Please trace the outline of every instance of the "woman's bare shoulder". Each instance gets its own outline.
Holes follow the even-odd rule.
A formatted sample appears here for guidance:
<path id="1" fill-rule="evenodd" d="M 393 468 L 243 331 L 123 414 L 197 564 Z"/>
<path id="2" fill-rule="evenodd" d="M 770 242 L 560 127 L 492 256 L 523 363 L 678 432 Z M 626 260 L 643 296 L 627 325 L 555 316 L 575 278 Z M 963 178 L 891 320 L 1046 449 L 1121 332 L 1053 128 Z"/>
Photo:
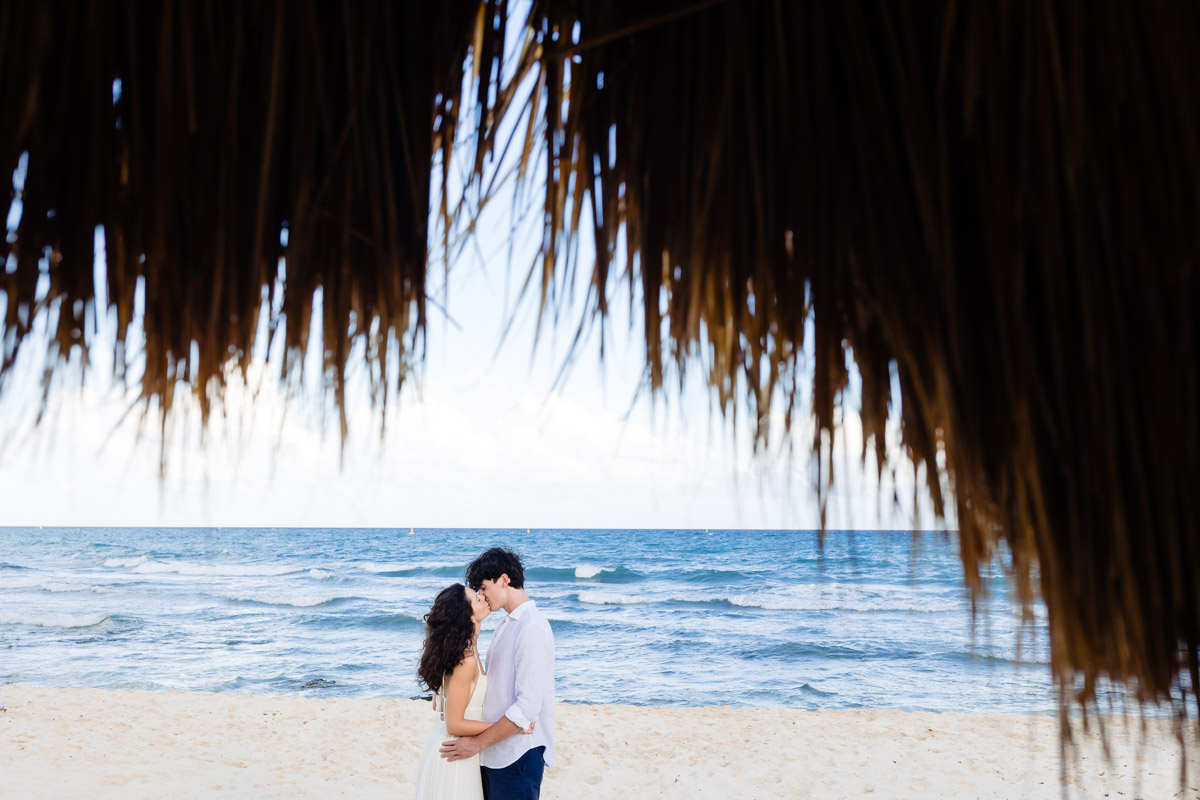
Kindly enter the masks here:
<path id="1" fill-rule="evenodd" d="M 464 675 L 469 677 L 473 675 L 475 670 L 474 663 L 474 655 L 472 651 L 468 650 L 464 652 L 462 660 L 456 665 L 451 674 L 451 679 L 460 678 Z"/>

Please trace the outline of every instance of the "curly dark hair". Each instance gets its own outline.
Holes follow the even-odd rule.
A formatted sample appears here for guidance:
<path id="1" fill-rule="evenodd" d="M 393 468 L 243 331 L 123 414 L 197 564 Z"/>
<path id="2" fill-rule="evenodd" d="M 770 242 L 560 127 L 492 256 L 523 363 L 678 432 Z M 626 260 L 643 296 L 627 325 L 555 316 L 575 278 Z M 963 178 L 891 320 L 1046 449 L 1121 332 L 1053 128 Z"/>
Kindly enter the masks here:
<path id="1" fill-rule="evenodd" d="M 524 571 L 521 556 L 513 551 L 502 547 L 493 547 L 478 556 L 468 567 L 466 573 L 467 584 L 477 591 L 484 580 L 497 580 L 502 574 L 508 574 L 511 588 L 522 589 L 524 582 Z"/>
<path id="2" fill-rule="evenodd" d="M 474 631 L 471 605 L 466 597 L 464 585 L 456 583 L 442 590 L 437 596 L 429 613 L 425 615 L 426 635 L 417 673 L 421 682 L 435 693 L 441 689 L 445 675 L 453 671 L 464 659 L 464 655 L 471 647 Z"/>

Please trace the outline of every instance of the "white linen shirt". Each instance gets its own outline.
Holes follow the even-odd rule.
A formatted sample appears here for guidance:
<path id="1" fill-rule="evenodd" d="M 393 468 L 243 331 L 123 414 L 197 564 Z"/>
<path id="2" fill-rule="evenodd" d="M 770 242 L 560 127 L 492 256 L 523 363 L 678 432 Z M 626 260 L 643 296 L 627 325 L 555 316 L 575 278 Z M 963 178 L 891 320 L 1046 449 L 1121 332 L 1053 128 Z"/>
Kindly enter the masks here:
<path id="1" fill-rule="evenodd" d="M 523 729 L 528 729 L 530 723 L 537 723 L 532 735 L 518 733 L 480 751 L 481 766 L 498 769 L 509 766 L 530 749 L 545 746 L 544 759 L 547 766 L 554 764 L 554 664 L 555 648 L 553 635 L 549 623 L 532 600 L 527 600 L 505 617 L 494 633 L 487 654 L 488 689 L 485 696 L 482 714 L 483 721 L 494 722 L 504 716 Z"/>

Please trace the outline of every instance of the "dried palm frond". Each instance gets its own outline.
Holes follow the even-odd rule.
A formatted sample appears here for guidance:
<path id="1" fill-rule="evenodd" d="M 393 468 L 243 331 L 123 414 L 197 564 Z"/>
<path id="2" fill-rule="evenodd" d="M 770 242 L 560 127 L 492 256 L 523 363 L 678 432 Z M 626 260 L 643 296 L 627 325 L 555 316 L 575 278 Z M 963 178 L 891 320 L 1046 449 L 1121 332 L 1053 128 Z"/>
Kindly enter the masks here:
<path id="1" fill-rule="evenodd" d="M 223 364 L 249 358 L 266 292 L 287 285 L 269 332 L 284 337 L 288 356 L 283 378 L 302 365 L 311 329 L 322 333 L 324 371 L 340 407 L 351 340 L 363 336 L 375 371 L 374 397 L 382 406 L 402 382 L 423 322 L 431 159 L 438 148 L 447 160 L 457 124 L 463 64 L 479 23 L 475 2 L 414 3 L 265 0 L 244 3 L 103 1 L 6 3 L 0 10 L 0 164 L 10 170 L 22 163 L 19 222 L 11 232 L 8 267 L 0 285 L 7 297 L 0 379 L 9 371 L 38 311 L 57 310 L 52 361 L 91 341 L 84 327 L 93 294 L 94 230 L 101 225 L 107 254 L 107 294 L 118 315 L 118 369 L 139 293 L 144 297 L 144 373 L 137 377 L 144 399 L 157 399 L 169 414 L 176 383 L 188 382 L 206 419 L 223 388 Z M 313 292 L 320 288 L 323 319 L 312 326 Z M 389 376 L 388 346 L 400 353 Z M 48 276 L 48 292 L 36 290 L 40 275 Z"/>
<path id="2" fill-rule="evenodd" d="M 600 309 L 623 241 L 625 269 L 641 286 L 649 376 L 659 387 L 666 365 L 703 367 L 723 411 L 745 406 L 766 442 L 772 402 L 785 400 L 790 424 L 806 321 L 814 322 L 816 451 L 828 471 L 837 399 L 848 383 L 847 352 L 861 372 L 863 433 L 884 465 L 893 370 L 900 384 L 904 455 L 925 472 L 936 509 L 955 503 L 967 578 L 981 592 L 980 569 L 1006 544 L 1020 598 L 1028 611 L 1039 593 L 1048 609 L 1053 669 L 1064 703 L 1091 701 L 1102 677 L 1126 684 L 1140 702 L 1200 701 L 1200 533 L 1194 485 L 1200 477 L 1200 349 L 1194 320 L 1200 303 L 1200 11 L 1194 3 L 921 3 L 651 0 L 568 3 L 535 1 L 529 25 L 539 36 L 547 169 L 544 287 L 579 233 L 579 207 L 591 203 Z"/>
<path id="3" fill-rule="evenodd" d="M 430 162 L 441 148 L 443 207 L 463 76 L 475 77 L 474 174 L 480 178 L 506 119 L 524 111 L 522 161 L 545 158 L 545 230 L 540 279 L 543 303 L 554 303 L 555 274 L 573 262 L 585 218 L 595 226 L 594 304 L 603 313 L 614 268 L 641 287 L 650 383 L 661 386 L 665 367 L 703 369 L 723 411 L 748 410 L 764 443 L 774 402 L 791 426 L 803 349 L 814 352 L 815 450 L 828 475 L 837 399 L 848 383 L 847 353 L 861 372 L 864 439 L 884 465 L 888 409 L 900 405 L 904 456 L 924 471 L 938 512 L 954 503 L 967 578 L 981 592 L 980 568 L 1007 546 L 1021 600 L 1046 600 L 1053 668 L 1064 703 L 1089 702 L 1102 678 L 1124 683 L 1143 702 L 1200 701 L 1200 546 L 1194 484 L 1200 476 L 1200 355 L 1194 318 L 1200 306 L 1200 6 L 1183 2 L 868 3 L 773 0 L 534 0 L 518 22 L 504 0 L 477 3 L 165 2 L 13 2 L 0 7 L 0 162 L 12 169 L 26 153 L 20 224 L 9 234 L 2 370 L 9 368 L 38 308 L 57 307 L 57 351 L 86 345 L 94 226 L 104 226 L 110 294 L 124 332 L 144 282 L 147 368 L 140 389 L 169 408 L 175 382 L 184 377 L 205 408 L 220 394 L 221 364 L 249 353 L 265 286 L 273 288 L 281 255 L 288 273 L 280 317 L 293 363 L 305 349 L 313 291 L 323 289 L 325 370 L 338 400 L 351 336 L 371 336 L 367 353 L 385 388 L 404 376 L 386 372 L 389 341 L 411 348 L 422 328 Z M 505 74 L 506 44 L 516 41 L 518 66 Z M 527 80 L 535 87 L 528 105 L 514 99 Z"/>

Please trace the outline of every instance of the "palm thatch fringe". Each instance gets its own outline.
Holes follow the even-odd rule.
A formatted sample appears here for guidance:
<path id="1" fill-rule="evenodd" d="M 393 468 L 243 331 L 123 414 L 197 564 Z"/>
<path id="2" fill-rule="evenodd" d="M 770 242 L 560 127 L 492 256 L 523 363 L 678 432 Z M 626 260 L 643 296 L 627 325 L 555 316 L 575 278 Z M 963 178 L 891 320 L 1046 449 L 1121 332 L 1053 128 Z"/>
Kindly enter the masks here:
<path id="1" fill-rule="evenodd" d="M 388 387 L 386 342 L 422 331 L 430 165 L 436 148 L 447 170 L 463 75 L 475 78 L 475 176 L 482 175 L 504 118 L 529 113 L 523 159 L 545 158 L 547 228 L 540 276 L 544 302 L 580 231 L 585 203 L 594 222 L 596 308 L 603 313 L 615 268 L 641 286 L 650 381 L 661 387 L 665 366 L 703 368 L 723 411 L 747 409 L 765 443 L 772 404 L 783 401 L 790 427 L 805 344 L 815 352 L 815 449 L 828 479 L 837 400 L 848 384 L 847 352 L 861 373 L 863 430 L 882 465 L 894 374 L 900 387 L 904 456 L 925 470 L 938 511 L 955 504 L 967 577 L 978 593 L 980 568 L 1006 545 L 1021 599 L 1046 599 L 1054 674 L 1064 703 L 1089 704 L 1102 677 L 1125 683 L 1142 702 L 1200 702 L 1200 550 L 1194 486 L 1200 474 L 1200 356 L 1194 319 L 1200 306 L 1200 6 L 1186 2 L 915 3 L 663 0 L 535 1 L 518 21 L 505 0 L 470 3 L 172 2 L 112 3 L 14 2 L 0 7 L 0 158 L 8 169 L 28 153 L 21 222 L 10 235 L 3 365 L 9 367 L 37 306 L 62 299 L 56 339 L 61 353 L 88 340 L 80 308 L 91 300 L 92 227 L 103 224 L 109 247 L 108 280 L 123 328 L 130 321 L 137 280 L 145 281 L 147 370 L 141 391 L 169 406 L 175 379 L 185 377 L 204 405 L 220 395 L 220 364 L 249 352 L 264 285 L 272 287 L 281 255 L 288 271 L 281 324 L 292 356 L 303 351 L 313 290 L 324 290 L 326 370 L 338 393 L 351 335 L 371 335 L 368 356 Z M 522 81 L 537 87 L 528 105 L 513 101 Z M 41 300 L 35 288 L 44 268 L 52 288 Z"/>
<path id="2" fill-rule="evenodd" d="M 415 333 L 423 327 L 430 161 L 435 150 L 450 151 L 456 129 L 463 63 L 479 22 L 476 3 L 463 1 L 401 5 L 380 1 L 338 4 L 311 0 L 263 0 L 248 3 L 99 1 L 90 3 L 14 2 L 0 8 L 0 162 L 9 170 L 24 162 L 19 222 L 10 235 L 1 377 L 11 368 L 36 312 L 57 305 L 54 359 L 88 343 L 86 308 L 93 300 L 94 229 L 102 225 L 106 244 L 108 293 L 118 317 L 118 368 L 139 290 L 145 295 L 145 373 L 139 377 L 142 395 L 170 410 L 177 381 L 189 382 L 205 420 L 222 393 L 224 363 L 249 359 L 266 287 L 277 287 L 281 259 L 286 258 L 286 290 L 269 332 L 284 337 L 289 358 L 282 378 L 300 367 L 310 331 L 314 290 L 322 289 L 324 370 L 341 407 L 344 371 L 353 337 L 366 337 L 380 404 L 404 380 Z M 389 377 L 388 346 L 401 352 Z M 49 277 L 49 292 L 37 293 L 38 277 Z"/>
<path id="3" fill-rule="evenodd" d="M 545 43 L 535 68 L 544 75 L 547 172 L 545 286 L 579 228 L 578 206 L 590 202 L 597 244 L 594 285 L 606 287 L 623 238 L 630 277 L 641 282 L 649 375 L 657 389 L 669 361 L 681 372 L 701 361 L 723 410 L 744 401 L 765 442 L 772 401 L 783 398 L 790 426 L 806 320 L 814 319 L 816 453 L 828 471 L 838 395 L 848 386 L 847 352 L 861 373 L 864 434 L 883 465 L 893 370 L 901 387 L 904 455 L 925 470 L 934 504 L 955 503 L 967 578 L 981 592 L 980 571 L 1004 542 L 1011 552 L 1018 593 L 1028 608 L 1039 593 L 1047 604 L 1054 673 L 1064 702 L 1091 701 L 1102 676 L 1124 683 L 1145 703 L 1200 701 L 1200 524 L 1192 487 L 1200 476 L 1200 393 L 1197 380 L 1200 241 L 1200 9 L 1194 4 L 1057 3 L 675 2 L 546 3 L 534 3 L 531 26 Z"/>

